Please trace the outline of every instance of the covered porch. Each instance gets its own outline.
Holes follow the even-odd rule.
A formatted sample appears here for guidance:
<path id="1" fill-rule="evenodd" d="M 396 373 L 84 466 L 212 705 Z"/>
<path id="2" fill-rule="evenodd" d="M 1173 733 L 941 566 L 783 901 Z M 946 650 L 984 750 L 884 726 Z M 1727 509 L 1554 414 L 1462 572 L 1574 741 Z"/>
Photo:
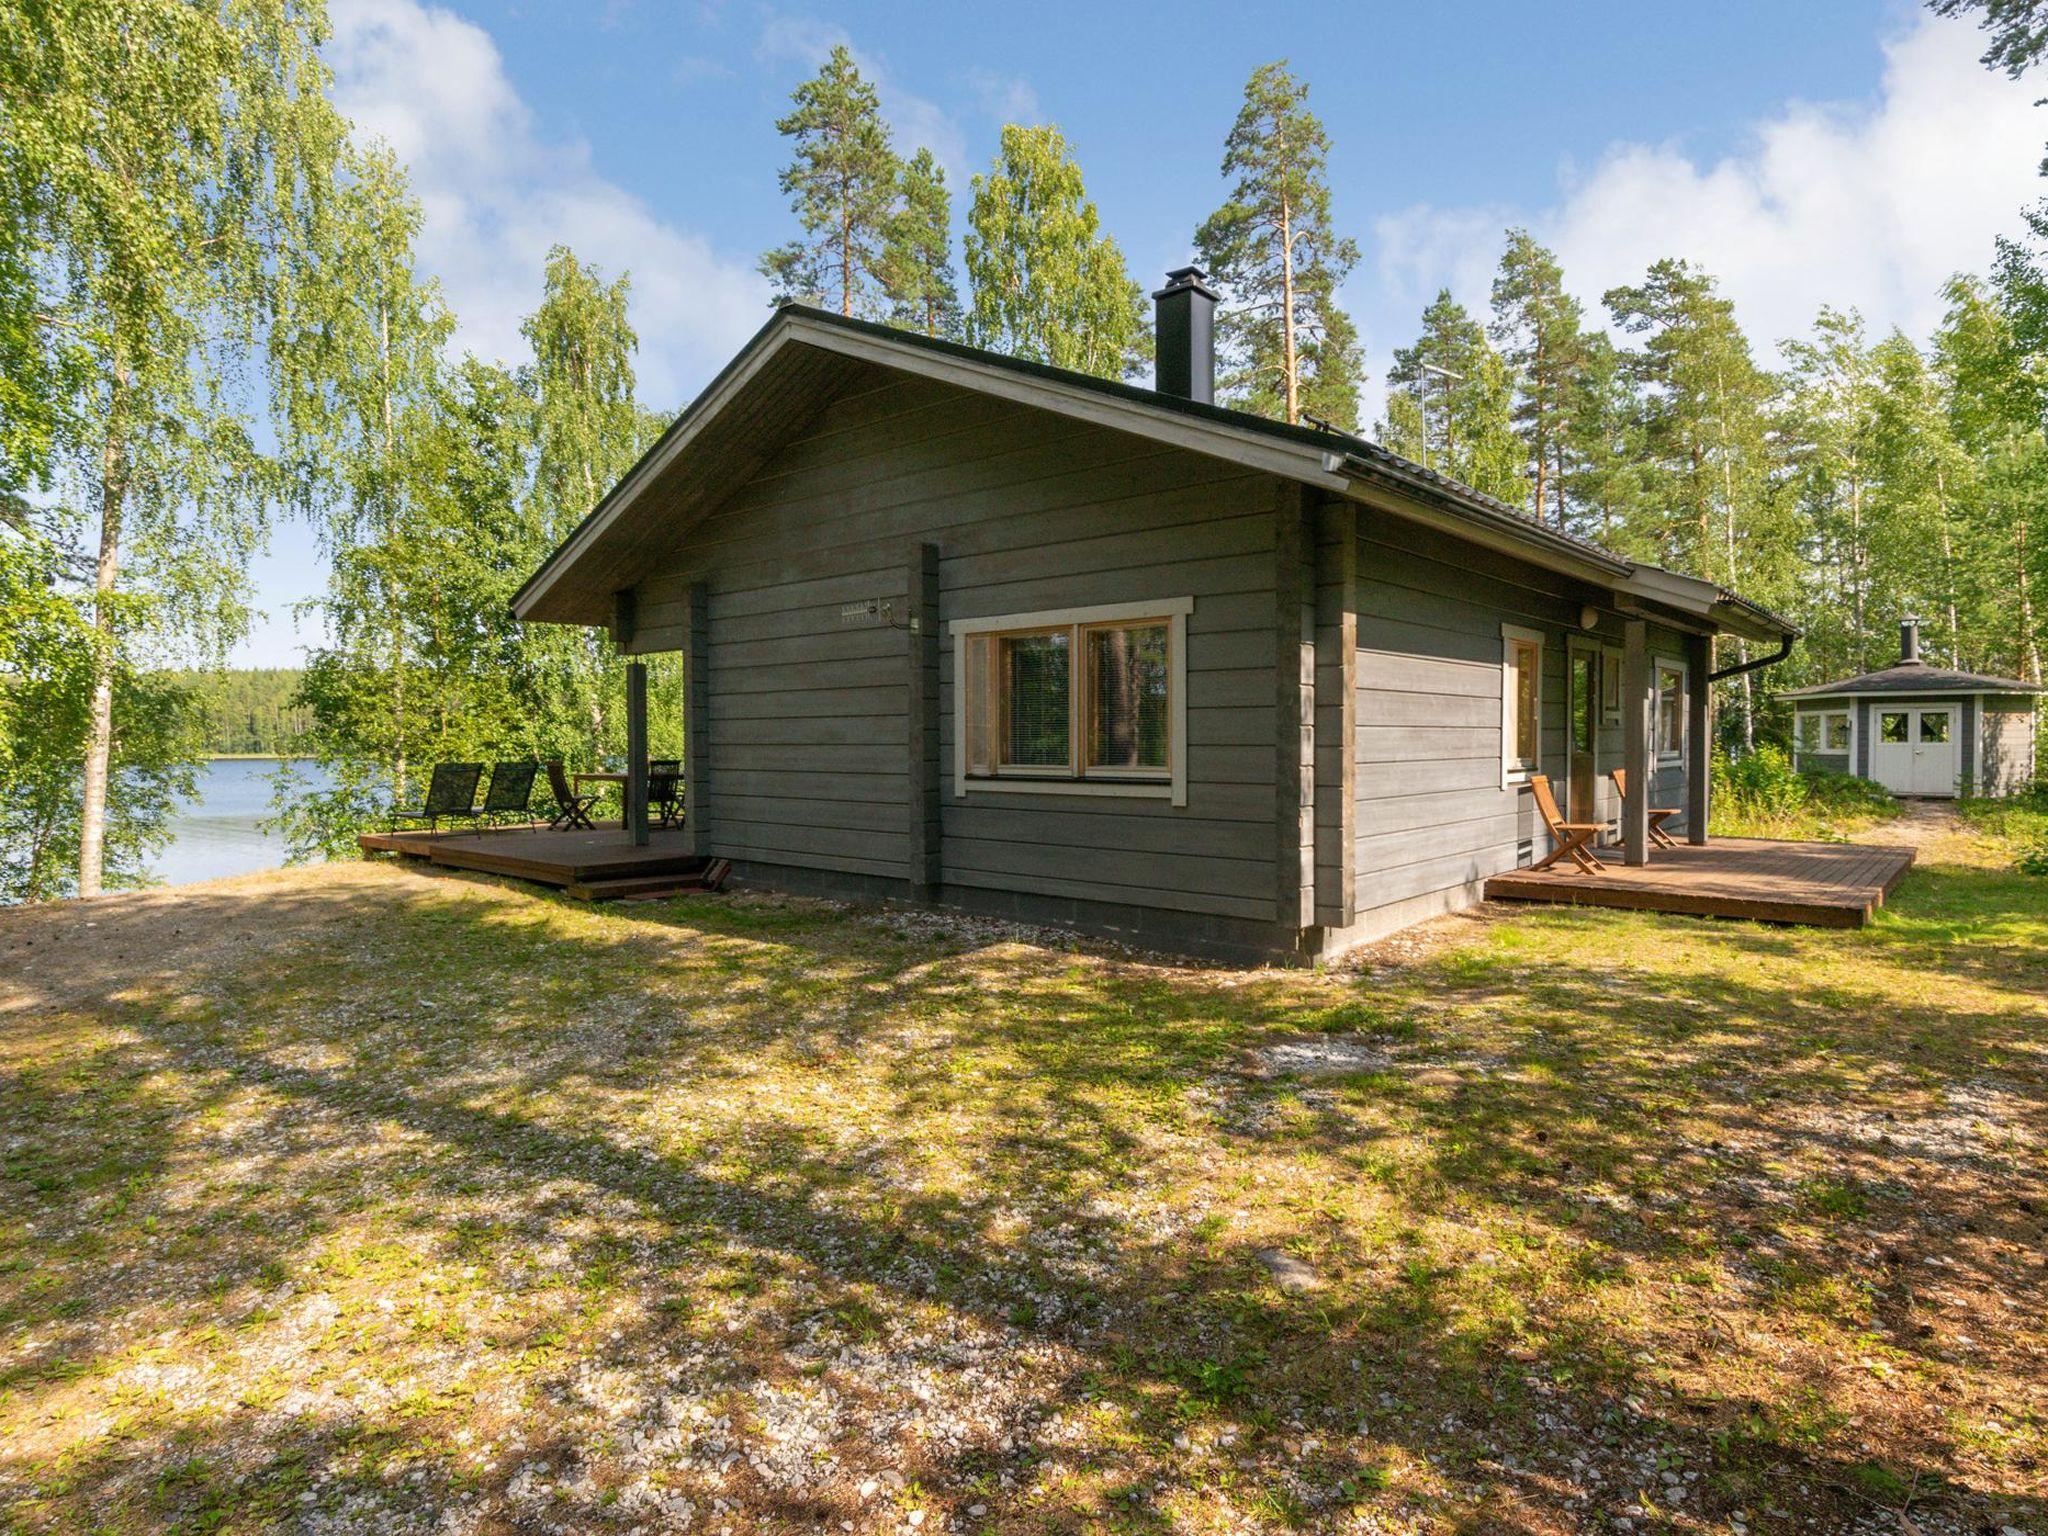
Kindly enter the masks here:
<path id="1" fill-rule="evenodd" d="M 619 816 L 597 816 L 585 827 L 552 826 L 539 822 L 521 826 L 432 830 L 413 828 L 361 834 L 356 841 L 364 853 L 389 853 L 445 867 L 511 876 L 563 889 L 569 896 L 587 900 L 647 898 L 723 886 L 729 865 L 703 852 L 695 828 L 702 827 L 702 816 L 689 813 L 700 804 L 701 785 L 683 778 L 684 810 L 681 825 L 656 825 L 649 810 L 648 666 L 633 659 L 625 667 L 627 753 L 624 774 L 575 774 L 580 790 L 588 780 L 614 780 L 620 792 Z M 630 605 L 622 604 L 614 635 L 630 634 Z"/>

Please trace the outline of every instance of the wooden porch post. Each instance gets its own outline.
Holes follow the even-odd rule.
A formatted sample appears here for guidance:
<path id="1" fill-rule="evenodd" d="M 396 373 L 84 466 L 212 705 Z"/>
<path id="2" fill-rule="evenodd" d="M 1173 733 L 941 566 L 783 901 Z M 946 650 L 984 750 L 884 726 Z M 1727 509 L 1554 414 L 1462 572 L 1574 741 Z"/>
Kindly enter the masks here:
<path id="1" fill-rule="evenodd" d="M 1315 787 L 1316 623 L 1313 510 L 1307 488 L 1288 483 L 1279 489 L 1276 508 L 1275 611 L 1276 794 L 1275 807 L 1275 914 L 1282 942 L 1290 951 L 1300 948 L 1305 931 L 1315 923 Z"/>
<path id="2" fill-rule="evenodd" d="M 941 880 L 941 841 L 939 679 L 940 552 L 936 543 L 913 544 L 906 573 L 908 689 L 907 740 L 909 849 L 909 875 L 915 898 L 935 900 Z"/>
<path id="3" fill-rule="evenodd" d="M 1645 620 L 1630 617 L 1624 624 L 1624 693 L 1623 706 L 1624 758 L 1629 790 L 1622 807 L 1624 861 L 1627 866 L 1646 866 L 1649 858 L 1648 817 L 1652 770 L 1650 739 L 1655 703 Z"/>
<path id="4" fill-rule="evenodd" d="M 1710 636 L 1692 636 L 1687 643 L 1688 684 L 1687 763 L 1687 841 L 1694 846 L 1705 846 L 1708 842 L 1712 748 L 1712 707 L 1710 674 L 1715 650 Z"/>
<path id="5" fill-rule="evenodd" d="M 711 789 L 711 730 L 708 704 L 709 672 L 708 592 L 704 583 L 693 584 L 686 595 L 685 708 L 684 815 L 684 844 L 688 853 L 709 856 L 711 851 L 709 812 Z"/>
<path id="6" fill-rule="evenodd" d="M 627 723 L 627 780 L 625 796 L 625 819 L 635 845 L 646 846 L 650 839 L 648 820 L 647 675 L 645 662 L 632 661 L 626 667 Z"/>

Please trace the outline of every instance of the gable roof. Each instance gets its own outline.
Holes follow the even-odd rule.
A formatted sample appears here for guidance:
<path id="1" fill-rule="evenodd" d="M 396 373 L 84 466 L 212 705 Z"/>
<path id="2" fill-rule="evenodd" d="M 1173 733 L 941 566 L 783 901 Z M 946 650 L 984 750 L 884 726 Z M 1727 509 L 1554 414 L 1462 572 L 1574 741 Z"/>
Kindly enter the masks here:
<path id="1" fill-rule="evenodd" d="M 1919 694 L 2043 693 L 2044 686 L 2015 679 L 1935 667 L 1915 659 L 1834 682 L 1781 692 L 1779 698 L 1793 700 L 1813 698 Z"/>
<path id="2" fill-rule="evenodd" d="M 1776 640 L 1798 634 L 1794 625 L 1712 583 L 1623 558 L 1586 539 L 1538 523 L 1517 509 L 1355 435 L 1271 419 L 796 304 L 783 305 L 515 594 L 511 610 L 520 620 L 602 625 L 612 618 L 612 594 L 636 580 L 639 564 L 743 484 L 840 384 L 871 365 L 911 372 L 1259 469 L 1357 499 L 1390 494 L 1400 515 L 1754 639 Z"/>

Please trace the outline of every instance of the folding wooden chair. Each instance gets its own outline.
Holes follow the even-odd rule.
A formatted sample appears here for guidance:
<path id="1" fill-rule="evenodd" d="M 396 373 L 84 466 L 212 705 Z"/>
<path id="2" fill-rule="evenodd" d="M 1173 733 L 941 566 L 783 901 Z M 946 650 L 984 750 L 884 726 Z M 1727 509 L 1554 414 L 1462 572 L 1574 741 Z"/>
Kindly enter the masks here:
<path id="1" fill-rule="evenodd" d="M 1678 846 L 1675 840 L 1663 830 L 1663 823 L 1681 812 L 1679 807 L 1660 808 L 1652 806 L 1648 811 L 1648 832 L 1651 842 L 1657 846 L 1673 850 Z M 1608 775 L 1625 806 L 1627 799 L 1627 769 L 1615 767 Z"/>
<path id="2" fill-rule="evenodd" d="M 1605 867 L 1592 852 L 1593 841 L 1605 830 L 1605 824 L 1596 822 L 1578 823 L 1565 821 L 1560 811 L 1547 775 L 1532 775 L 1530 782 L 1536 806 L 1553 841 L 1553 850 L 1531 869 L 1538 871 L 1546 869 L 1568 856 L 1583 873 L 1591 874 L 1603 872 Z"/>

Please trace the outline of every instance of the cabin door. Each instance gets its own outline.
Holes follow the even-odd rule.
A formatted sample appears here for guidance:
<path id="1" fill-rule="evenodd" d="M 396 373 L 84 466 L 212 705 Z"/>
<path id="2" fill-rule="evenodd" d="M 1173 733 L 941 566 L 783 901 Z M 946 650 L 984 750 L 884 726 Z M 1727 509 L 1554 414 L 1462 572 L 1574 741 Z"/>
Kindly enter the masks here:
<path id="1" fill-rule="evenodd" d="M 1568 650 L 1567 816 L 1573 821 L 1590 822 L 1602 820 L 1597 809 L 1596 743 L 1599 712 L 1598 650 L 1572 645 Z"/>
<path id="2" fill-rule="evenodd" d="M 1897 795 L 1953 796 L 1960 776 L 1958 712 L 1953 706 L 1910 708 L 1879 708 L 1876 712 L 1876 732 L 1871 748 L 1871 777 Z"/>

